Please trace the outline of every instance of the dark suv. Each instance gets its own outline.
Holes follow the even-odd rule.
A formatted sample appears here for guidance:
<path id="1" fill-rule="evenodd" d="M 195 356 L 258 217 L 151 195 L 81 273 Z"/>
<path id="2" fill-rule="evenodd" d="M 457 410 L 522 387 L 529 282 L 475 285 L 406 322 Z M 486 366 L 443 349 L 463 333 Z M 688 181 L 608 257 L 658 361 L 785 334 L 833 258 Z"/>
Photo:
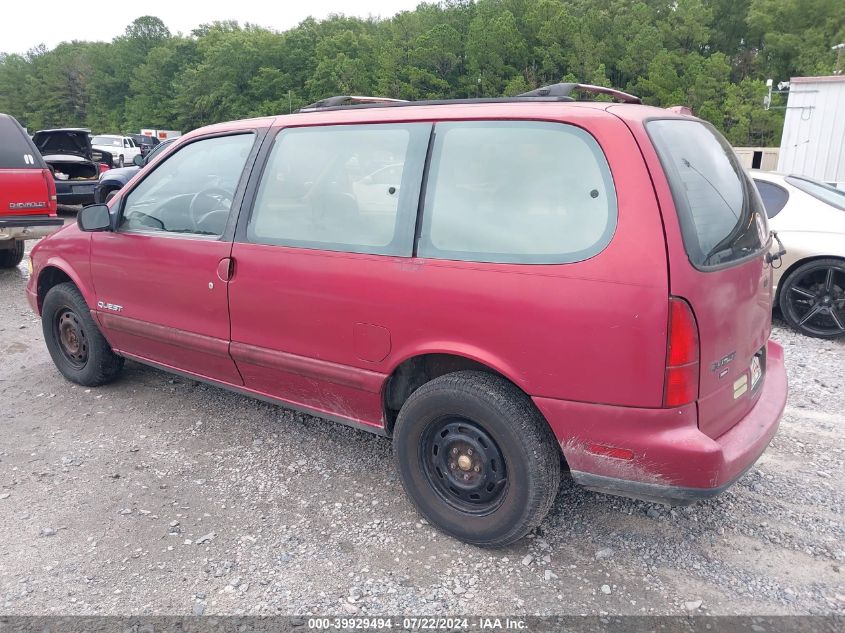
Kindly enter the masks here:
<path id="1" fill-rule="evenodd" d="M 538 525 L 552 506 L 565 462 L 574 481 L 596 491 L 682 504 L 719 494 L 753 465 L 774 435 L 788 395 L 782 348 L 770 341 L 772 289 L 771 239 L 759 195 L 724 138 L 699 118 L 642 105 L 631 95 L 597 87 L 563 84 L 515 98 L 415 103 L 348 98 L 329 99 L 295 114 L 212 125 L 183 136 L 158 160 L 138 173 L 108 204 L 85 208 L 73 225 L 35 247 L 28 299 L 41 316 L 46 344 L 59 370 L 70 380 L 90 387 L 115 379 L 127 358 L 393 438 L 395 461 L 404 487 L 423 516 L 446 532 L 472 543 L 491 546 L 511 543 Z M 620 103 L 573 101 L 574 92 L 607 94 Z"/>

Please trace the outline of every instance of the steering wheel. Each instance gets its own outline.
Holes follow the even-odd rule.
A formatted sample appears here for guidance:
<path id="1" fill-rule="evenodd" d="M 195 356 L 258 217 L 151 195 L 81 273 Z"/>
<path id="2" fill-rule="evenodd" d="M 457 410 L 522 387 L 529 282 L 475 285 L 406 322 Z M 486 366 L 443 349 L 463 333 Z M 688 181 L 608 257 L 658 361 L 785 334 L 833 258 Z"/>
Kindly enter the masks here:
<path id="1" fill-rule="evenodd" d="M 192 227 L 195 232 L 200 232 L 200 225 L 213 214 L 224 212 L 228 214 L 230 210 L 231 203 L 233 198 L 233 193 L 222 188 L 216 187 L 209 187 L 194 194 L 189 203 L 188 212 L 189 217 Z M 211 201 L 212 205 L 210 208 L 203 208 L 202 200 Z M 228 206 L 222 205 L 226 201 L 230 201 Z"/>

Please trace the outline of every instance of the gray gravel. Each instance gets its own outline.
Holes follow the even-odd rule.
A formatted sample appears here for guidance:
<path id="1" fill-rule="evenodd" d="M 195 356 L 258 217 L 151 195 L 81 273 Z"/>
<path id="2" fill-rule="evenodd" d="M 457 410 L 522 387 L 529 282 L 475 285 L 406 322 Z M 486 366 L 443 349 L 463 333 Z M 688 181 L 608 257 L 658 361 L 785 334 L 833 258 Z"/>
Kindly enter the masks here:
<path id="1" fill-rule="evenodd" d="M 589 493 L 565 479 L 552 512 L 537 531 L 512 548 L 485 551 L 450 539 L 422 521 L 405 497 L 392 466 L 390 441 L 130 363 L 120 381 L 98 390 L 75 386 L 60 378 L 44 349 L 40 326 L 24 300 L 25 266 L 0 273 L 0 402 L 0 614 L 605 614 L 819 614 L 845 611 L 844 471 L 845 343 L 804 338 L 776 323 L 774 336 L 786 349 L 792 391 L 780 432 L 755 468 L 727 493 L 711 501 L 680 509 Z"/>

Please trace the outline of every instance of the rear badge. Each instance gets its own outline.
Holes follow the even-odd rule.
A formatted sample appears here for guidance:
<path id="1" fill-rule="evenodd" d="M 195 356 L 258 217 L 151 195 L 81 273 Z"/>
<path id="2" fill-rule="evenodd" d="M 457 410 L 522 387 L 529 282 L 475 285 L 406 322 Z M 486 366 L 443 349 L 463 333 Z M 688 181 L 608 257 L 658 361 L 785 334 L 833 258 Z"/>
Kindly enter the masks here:
<path id="1" fill-rule="evenodd" d="M 736 351 L 729 354 L 721 359 L 711 364 L 711 371 L 715 373 L 733 361 L 736 355 Z M 728 373 L 726 368 L 724 371 L 719 372 L 719 378 L 721 378 Z"/>
<path id="2" fill-rule="evenodd" d="M 734 393 L 734 399 L 738 399 L 740 397 L 748 391 L 748 380 L 747 375 L 743 375 L 743 376 L 734 381 L 733 385 Z"/>

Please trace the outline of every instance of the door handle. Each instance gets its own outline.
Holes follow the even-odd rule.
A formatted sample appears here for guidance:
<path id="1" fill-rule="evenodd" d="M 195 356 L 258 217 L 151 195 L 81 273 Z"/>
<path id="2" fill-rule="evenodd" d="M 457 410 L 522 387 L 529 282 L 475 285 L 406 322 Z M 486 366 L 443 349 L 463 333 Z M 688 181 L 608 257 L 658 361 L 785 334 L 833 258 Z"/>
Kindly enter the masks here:
<path id="1" fill-rule="evenodd" d="M 234 259 L 229 257 L 220 260 L 217 267 L 217 275 L 220 280 L 224 282 L 230 281 L 234 273 Z"/>

